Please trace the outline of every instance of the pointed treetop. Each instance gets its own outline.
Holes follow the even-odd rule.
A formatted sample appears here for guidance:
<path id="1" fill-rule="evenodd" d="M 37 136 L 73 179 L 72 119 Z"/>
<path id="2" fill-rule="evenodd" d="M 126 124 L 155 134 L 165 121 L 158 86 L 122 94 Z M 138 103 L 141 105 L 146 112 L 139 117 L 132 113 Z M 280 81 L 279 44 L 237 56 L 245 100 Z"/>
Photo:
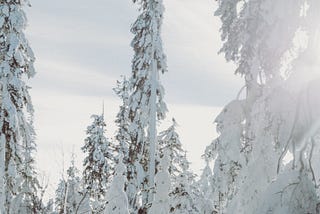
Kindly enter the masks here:
<path id="1" fill-rule="evenodd" d="M 170 161 L 170 153 L 168 148 L 167 147 L 164 151 L 163 157 L 161 158 L 160 162 L 160 166 L 161 166 L 163 170 L 167 170 L 169 166 L 170 162 L 169 159 Z"/>
<path id="2" fill-rule="evenodd" d="M 172 119 L 173 125 L 174 127 L 179 126 L 174 117 Z"/>
<path id="3" fill-rule="evenodd" d="M 104 104 L 104 100 L 103 99 L 102 106 L 102 116 L 104 119 L 104 108 L 105 108 Z"/>

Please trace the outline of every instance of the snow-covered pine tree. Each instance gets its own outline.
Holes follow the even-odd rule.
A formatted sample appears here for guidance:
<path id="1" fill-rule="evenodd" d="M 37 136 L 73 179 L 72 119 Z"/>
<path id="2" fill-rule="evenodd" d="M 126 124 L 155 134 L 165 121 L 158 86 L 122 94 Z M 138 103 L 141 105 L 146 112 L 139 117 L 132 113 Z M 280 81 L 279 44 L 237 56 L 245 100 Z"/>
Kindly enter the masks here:
<path id="1" fill-rule="evenodd" d="M 53 213 L 56 214 L 63 214 L 66 202 L 66 192 L 67 190 L 66 185 L 67 187 L 66 181 L 63 177 L 59 182 L 57 188 L 55 192 L 55 198 L 54 202 L 55 204 L 55 208 Z"/>
<path id="2" fill-rule="evenodd" d="M 276 180 L 270 184 L 260 200 L 256 210 L 255 209 L 254 213 L 266 213 L 279 214 L 288 213 L 292 214 L 311 213 L 319 213 L 319 201 L 314 184 L 309 175 L 301 173 L 298 171 L 292 171 L 280 174 Z"/>
<path id="3" fill-rule="evenodd" d="M 243 101 L 235 100 L 228 104 L 217 117 L 215 120 L 217 132 L 220 136 L 212 142 L 206 149 L 204 156 L 207 162 L 214 161 L 214 173 L 212 177 L 213 183 L 211 191 L 213 194 L 212 198 L 214 210 L 219 213 L 223 213 L 229 199 L 231 199 L 237 190 L 238 174 L 245 162 L 243 155 L 241 155 L 242 144 L 241 140 L 244 128 L 242 122 L 244 118 L 243 105 Z"/>
<path id="4" fill-rule="evenodd" d="M 267 190 L 271 182 L 277 179 L 279 170 L 279 161 L 282 165 L 283 156 L 287 154 L 289 142 L 292 137 L 293 118 L 295 114 L 291 107 L 296 106 L 293 94 L 286 89 L 285 82 L 288 71 L 283 72 L 283 67 L 292 61 L 292 53 L 296 54 L 300 49 L 295 47 L 294 39 L 302 28 L 300 28 L 301 20 L 306 1 L 302 0 L 289 1 L 285 0 L 278 1 L 272 0 L 268 1 L 258 0 L 241 1 L 237 0 L 221 0 L 216 14 L 222 20 L 222 38 L 224 45 L 220 52 L 224 52 L 227 60 L 235 62 L 238 67 L 236 72 L 244 75 L 247 92 L 245 100 L 236 102 L 242 102 L 241 107 L 244 116 L 239 123 L 238 114 L 224 119 L 237 121 L 239 127 L 243 129 L 240 137 L 236 137 L 228 143 L 225 137 L 221 132 L 217 142 L 211 145 L 208 154 L 214 157 L 217 152 L 218 157 L 215 163 L 214 175 L 225 177 L 220 168 L 222 158 L 226 161 L 230 161 L 228 157 L 224 157 L 225 149 L 220 149 L 228 144 L 239 154 L 239 142 L 241 142 L 240 153 L 240 160 L 244 159 L 241 170 L 239 170 L 234 184 L 236 188 L 231 201 L 227 197 L 218 213 L 261 213 L 256 211 L 265 194 L 273 190 Z M 214 180 L 218 184 L 229 179 Z M 301 182 L 307 180 L 301 178 Z M 216 148 L 215 152 L 210 151 Z M 228 126 L 223 126 L 226 130 Z M 232 180 L 230 176 L 226 175 Z"/>
<path id="5" fill-rule="evenodd" d="M 127 196 L 125 190 L 124 190 L 126 182 L 126 174 L 127 170 L 125 165 L 123 162 L 123 158 L 121 154 L 120 157 L 117 164 L 116 163 L 115 172 L 112 182 L 109 189 L 108 189 L 106 197 L 106 204 L 107 202 L 104 212 L 106 214 L 129 214 L 129 205 Z"/>
<path id="6" fill-rule="evenodd" d="M 125 76 L 123 76 L 121 81 L 117 81 L 117 87 L 113 89 L 114 91 L 122 101 L 119 111 L 117 115 L 117 119 L 115 121 L 116 125 L 117 123 L 118 129 L 115 138 L 119 144 L 117 147 L 118 152 L 123 155 L 124 163 L 126 164 L 128 163 L 129 151 L 130 138 L 129 129 L 129 83 Z"/>
<path id="7" fill-rule="evenodd" d="M 155 185 L 156 183 L 155 192 L 155 197 L 149 212 L 151 214 L 168 214 L 170 211 L 170 200 L 169 195 L 171 188 L 171 182 L 170 175 L 168 170 L 169 164 L 169 157 L 168 150 L 165 150 L 165 151 L 159 162 L 158 167 L 157 173 L 155 177 Z"/>
<path id="8" fill-rule="evenodd" d="M 179 176 L 172 177 L 171 185 L 172 189 L 170 192 L 170 213 L 179 214 L 195 214 L 200 213 L 200 208 L 198 203 L 198 199 L 201 193 L 200 192 L 199 187 L 195 179 L 196 175 L 190 170 L 190 164 L 191 163 L 187 162 L 186 154 L 182 157 L 180 166 L 182 170 L 178 175 Z"/>
<path id="9" fill-rule="evenodd" d="M 88 194 L 91 198 L 91 209 L 97 212 L 102 209 L 105 202 L 104 197 L 106 193 L 108 180 L 112 173 L 115 159 L 114 154 L 114 145 L 106 138 L 105 133 L 105 129 L 106 125 L 104 119 L 104 114 L 100 115 L 91 115 L 93 121 L 91 125 L 87 127 L 85 143 L 81 150 L 85 153 L 85 158 L 83 163 L 84 169 L 83 174 L 83 178 L 84 186 Z"/>
<path id="10" fill-rule="evenodd" d="M 155 153 L 157 141 L 157 120 L 163 119 L 167 110 L 166 106 L 163 100 L 164 90 L 160 83 L 159 74 L 166 72 L 166 59 L 162 49 L 162 41 L 160 35 L 164 8 L 161 0 L 133 0 L 133 2 L 140 4 L 140 14 L 130 30 L 135 35 L 131 45 L 135 52 L 132 64 L 132 75 L 130 79 L 129 114 L 130 121 L 129 130 L 131 138 L 131 144 L 129 150 L 130 164 L 135 166 L 135 172 L 127 178 L 131 184 L 132 179 L 137 180 L 136 185 L 136 190 L 131 190 L 136 193 L 140 192 L 142 204 L 138 205 L 141 212 L 146 212 L 150 204 L 153 200 L 154 178 L 155 172 Z M 134 212 L 137 212 L 134 201 L 129 197 L 130 205 Z M 131 197 L 132 193 L 127 196 Z"/>
<path id="11" fill-rule="evenodd" d="M 45 206 L 44 210 L 46 211 L 44 212 L 43 213 L 55 214 L 57 212 L 54 212 L 54 199 L 50 198 L 46 205 Z"/>
<path id="12" fill-rule="evenodd" d="M 176 130 L 177 124 L 176 120 L 173 117 L 172 122 L 172 124 L 168 129 L 163 131 L 159 133 L 158 140 L 159 144 L 160 154 L 163 155 L 165 151 L 168 152 L 169 157 L 169 161 L 170 163 L 168 167 L 168 170 L 171 176 L 174 177 L 178 176 L 181 172 L 182 171 L 181 166 L 185 155 L 185 151 L 183 150 L 182 145 L 180 141 L 179 135 Z"/>
<path id="13" fill-rule="evenodd" d="M 35 58 L 33 53 L 23 32 L 26 26 L 27 19 L 22 7 L 29 2 L 22 0 L 8 0 L 6 1 L 1 1 L 0 8 L 0 76 L 1 88 L 0 125 L 0 172 L 1 176 L 0 185 L 0 212 L 3 213 L 21 212 L 28 211 L 32 212 L 36 211 L 38 201 L 37 192 L 39 185 L 36 177 L 36 173 L 33 165 L 34 163 L 33 153 L 35 149 L 33 122 L 33 108 L 29 93 L 29 89 L 24 80 L 27 78 L 31 78 L 36 74 L 33 65 Z"/>
<path id="14" fill-rule="evenodd" d="M 214 190 L 214 183 L 212 171 L 210 167 L 209 161 L 206 161 L 206 165 L 198 182 L 197 181 L 199 188 L 201 196 L 198 198 L 198 204 L 200 211 L 201 214 L 212 214 L 214 210 L 213 206 Z"/>
<path id="15" fill-rule="evenodd" d="M 72 155 L 71 166 L 67 170 L 67 178 L 62 177 L 59 182 L 58 185 L 55 196 L 55 209 L 54 213 L 59 214 L 68 214 L 87 213 L 91 213 L 90 203 L 90 199 L 86 189 L 82 187 L 81 179 L 79 176 L 79 171 L 75 165 L 75 157 L 73 153 Z"/>
<path id="16" fill-rule="evenodd" d="M 197 205 L 197 198 L 200 197 L 200 192 L 198 185 L 195 180 L 196 175 L 192 173 L 189 167 L 189 163 L 186 157 L 186 153 L 182 146 L 181 141 L 180 143 L 179 135 L 176 130 L 177 124 L 176 120 L 173 117 L 172 121 L 172 125 L 166 130 L 160 132 L 158 138 L 159 142 L 160 158 L 166 154 L 167 154 L 169 163 L 168 167 L 168 171 L 170 175 L 171 186 L 170 193 L 170 213 L 199 213 L 199 209 Z"/>
<path id="17" fill-rule="evenodd" d="M 130 83 L 124 75 L 122 81 L 117 81 L 117 87 L 113 89 L 120 99 L 121 99 L 122 103 L 118 112 L 116 121 L 115 121 L 118 126 L 118 129 L 115 137 L 118 143 L 117 149 L 119 154 L 123 156 L 123 162 L 127 168 L 126 176 L 127 176 L 125 187 L 125 189 L 131 209 L 132 210 L 136 210 L 137 190 L 137 181 L 135 167 L 134 162 L 130 162 L 129 149 L 131 138 L 129 131 L 129 97 Z"/>
<path id="18" fill-rule="evenodd" d="M 252 105 L 261 94 L 262 86 L 276 84 L 282 79 L 279 71 L 283 63 L 284 54 L 291 48 L 293 39 L 296 33 L 301 5 L 304 0 L 297 0 L 291 4 L 286 0 L 277 1 L 273 0 L 268 1 L 256 0 L 245 1 L 237 0 L 221 0 L 215 13 L 216 16 L 219 16 L 222 22 L 221 33 L 221 37 L 224 43 L 220 52 L 224 53 L 227 61 L 234 61 L 237 65 L 236 73 L 240 74 L 244 76 L 247 91 L 244 109 L 246 116 L 245 125 L 244 142 L 250 151 L 251 145 L 250 139 L 252 139 L 254 134 L 249 132 L 250 122 L 250 114 Z M 283 8 L 286 8 L 286 13 L 282 13 Z"/>
<path id="19" fill-rule="evenodd" d="M 65 199 L 66 191 L 66 182 L 64 177 L 62 177 L 59 181 L 57 188 L 55 192 L 54 205 L 54 214 L 62 214 L 64 210 Z"/>

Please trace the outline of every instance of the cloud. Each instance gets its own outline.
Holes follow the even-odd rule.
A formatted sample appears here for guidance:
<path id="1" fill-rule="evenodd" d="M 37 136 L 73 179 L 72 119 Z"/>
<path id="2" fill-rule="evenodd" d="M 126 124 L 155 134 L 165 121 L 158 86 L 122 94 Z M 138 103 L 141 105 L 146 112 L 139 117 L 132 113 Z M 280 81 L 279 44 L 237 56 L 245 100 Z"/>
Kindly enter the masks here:
<path id="1" fill-rule="evenodd" d="M 38 65 L 44 62 L 57 65 L 54 67 L 62 67 L 66 63 L 74 65 L 77 67 L 88 67 L 107 76 L 117 77 L 125 73 L 130 74 L 130 64 L 132 56 L 132 52 L 130 46 L 131 35 L 129 31 L 130 24 L 133 19 L 130 15 L 129 10 L 134 15 L 134 9 L 130 9 L 129 2 L 121 1 L 104 1 L 100 0 L 90 1 L 66 1 L 58 0 L 50 3 L 40 0 L 34 0 L 32 8 L 28 10 L 29 26 L 27 29 L 27 35 L 36 55 Z M 77 74 L 71 78 L 78 79 Z M 87 73 L 90 74 L 90 69 Z M 55 72 L 51 69 L 50 71 Z"/>
<path id="2" fill-rule="evenodd" d="M 46 90 L 46 91 L 64 94 L 72 94 L 86 96 L 98 96 L 102 97 L 107 96 L 115 96 L 112 89 L 116 84 L 117 78 L 107 75 L 104 73 L 99 72 L 93 68 L 87 67 L 82 67 L 78 65 L 71 64 L 61 62 L 56 64 L 51 61 L 41 61 L 36 64 L 36 70 L 41 71 L 37 73 L 36 77 L 32 80 L 30 84 L 33 88 L 33 91 L 39 91 Z"/>
<path id="3" fill-rule="evenodd" d="M 113 0 L 107 1 L 100 0 L 88 1 L 71 0 L 67 1 L 58 0 L 49 3 L 41 0 L 34 0 L 30 13 L 28 33 L 39 64 L 38 73 L 46 72 L 46 78 L 38 79 L 42 85 L 48 85 L 44 82 L 50 81 L 49 76 L 54 77 L 58 71 L 54 71 L 53 68 L 62 68 L 66 64 L 75 65 L 75 69 L 62 69 L 66 77 L 63 81 L 64 86 L 59 89 L 66 89 L 65 93 L 75 93 L 82 94 L 81 86 L 75 87 L 75 82 L 82 83 L 82 77 L 73 72 L 77 68 L 83 68 L 88 72 L 87 76 L 91 75 L 92 70 L 96 73 L 100 73 L 113 80 L 123 74 L 130 75 L 133 52 L 129 45 L 133 36 L 129 31 L 131 24 L 136 17 L 137 11 L 130 0 L 124 1 Z M 233 75 L 234 66 L 226 64 L 222 56 L 216 54 L 221 45 L 218 29 L 219 25 L 218 19 L 213 16 L 214 4 L 207 0 L 202 0 L 198 3 L 188 0 L 164 0 L 166 8 L 163 31 L 163 36 L 165 51 L 168 57 L 169 72 L 162 77 L 162 81 L 166 88 L 167 94 L 166 98 L 169 102 L 220 106 L 225 104 L 228 99 L 235 97 L 242 83 L 241 79 Z M 98 93 L 95 86 L 86 90 L 86 95 Z M 46 71 L 41 70 L 46 67 L 43 62 L 56 65 Z M 105 86 L 112 81 L 107 81 Z M 113 88 L 113 84 L 107 86 Z"/>

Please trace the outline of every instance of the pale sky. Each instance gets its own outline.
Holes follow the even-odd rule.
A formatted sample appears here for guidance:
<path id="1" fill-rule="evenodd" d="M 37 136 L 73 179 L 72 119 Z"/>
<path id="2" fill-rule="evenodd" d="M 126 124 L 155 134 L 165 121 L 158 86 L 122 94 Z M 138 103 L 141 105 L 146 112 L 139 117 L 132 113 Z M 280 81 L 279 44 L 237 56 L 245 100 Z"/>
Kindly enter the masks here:
<path id="1" fill-rule="evenodd" d="M 81 168 L 83 158 L 80 149 L 84 142 L 86 127 L 91 124 L 90 115 L 101 113 L 104 99 L 107 128 L 107 137 L 113 138 L 115 130 L 114 121 L 120 102 L 112 90 L 121 75 L 130 75 L 133 52 L 130 46 L 130 42 L 133 37 L 129 30 L 137 15 L 137 7 L 132 4 L 131 0 L 57 0 L 53 1 L 43 0 L 32 0 L 32 7 L 27 9 L 27 15 L 29 19 L 29 25 L 27 29 L 27 36 L 34 51 L 37 59 L 36 64 L 37 75 L 29 84 L 32 88 L 31 93 L 35 109 L 35 124 L 38 148 L 37 157 L 37 167 L 48 176 L 50 185 L 48 191 L 49 197 L 53 195 L 59 177 L 63 170 L 63 161 L 66 169 L 69 164 L 70 154 L 73 150 L 77 155 L 77 164 Z M 164 49 L 168 59 L 168 73 L 162 75 L 161 79 L 166 91 L 165 100 L 169 108 L 169 114 L 163 126 L 167 127 L 174 116 L 179 125 L 179 133 L 184 147 L 188 152 L 189 159 L 192 163 L 192 169 L 198 174 L 204 166 L 201 156 L 205 148 L 215 137 L 214 118 L 225 104 L 235 98 L 242 85 L 241 78 L 233 75 L 234 66 L 226 63 L 222 55 L 217 54 L 221 44 L 219 33 L 219 19 L 213 15 L 216 5 L 215 0 L 163 0 L 166 8 L 163 30 L 163 39 Z"/>

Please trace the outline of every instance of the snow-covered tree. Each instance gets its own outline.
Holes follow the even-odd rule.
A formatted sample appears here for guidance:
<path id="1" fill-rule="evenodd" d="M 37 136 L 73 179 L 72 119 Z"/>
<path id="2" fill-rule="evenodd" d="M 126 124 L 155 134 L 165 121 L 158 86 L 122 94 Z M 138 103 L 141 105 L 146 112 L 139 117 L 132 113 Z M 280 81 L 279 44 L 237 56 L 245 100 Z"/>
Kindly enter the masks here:
<path id="1" fill-rule="evenodd" d="M 129 214 L 129 205 L 127 196 L 124 189 L 125 188 L 126 180 L 126 174 L 127 170 L 125 165 L 123 161 L 122 155 L 121 154 L 118 162 L 115 168 L 115 174 L 114 174 L 112 182 L 109 189 L 108 189 L 106 197 L 106 204 L 107 202 L 104 212 L 106 214 Z"/>
<path id="2" fill-rule="evenodd" d="M 79 176 L 79 170 L 75 167 L 74 155 L 72 155 L 71 166 L 67 170 L 67 178 L 65 179 L 64 177 L 59 181 L 57 191 L 56 189 L 55 204 L 55 213 L 60 214 L 67 214 L 86 213 L 90 213 L 91 209 L 89 203 L 89 196 L 87 191 L 82 187 L 81 183 L 81 179 Z"/>
<path id="3" fill-rule="evenodd" d="M 114 122 L 117 124 L 118 128 L 115 138 L 119 144 L 117 149 L 119 153 L 123 155 L 124 159 L 124 163 L 128 163 L 129 149 L 130 140 L 129 127 L 129 82 L 124 75 L 122 81 L 117 81 L 117 87 L 113 89 L 120 99 L 121 99 L 122 103 L 118 112 L 116 121 Z"/>
<path id="4" fill-rule="evenodd" d="M 166 150 L 163 155 L 160 159 L 160 162 L 158 166 L 158 171 L 155 177 L 156 188 L 155 189 L 155 197 L 149 212 L 151 214 L 168 214 L 170 210 L 170 200 L 169 195 L 171 187 L 170 175 L 168 170 L 169 164 L 169 157 L 168 150 Z"/>
<path id="5" fill-rule="evenodd" d="M 105 133 L 105 129 L 106 125 L 104 120 L 104 116 L 103 114 L 99 116 L 97 115 L 92 115 L 93 121 L 91 125 L 87 127 L 85 143 L 81 150 L 85 153 L 85 158 L 83 163 L 84 167 L 83 176 L 83 180 L 85 188 L 92 200 L 91 205 L 92 210 L 100 210 L 102 205 L 105 194 L 106 194 L 108 179 L 111 175 L 115 157 L 114 156 L 114 147 L 110 141 L 106 138 Z"/>
<path id="6" fill-rule="evenodd" d="M 292 1 L 287 0 L 275 1 L 251 0 L 247 1 L 231 0 L 221 0 L 216 14 L 222 20 L 222 39 L 224 43 L 220 52 L 224 52 L 227 60 L 235 62 L 237 66 L 236 72 L 244 76 L 247 93 L 245 99 L 234 101 L 227 106 L 219 116 L 221 120 L 217 121 L 217 128 L 220 135 L 207 149 L 206 156 L 216 159 L 213 174 L 215 185 L 216 193 L 223 193 L 213 198 L 218 198 L 215 203 L 218 213 L 282 213 L 286 213 L 294 207 L 301 206 L 301 202 L 289 200 L 299 197 L 311 199 L 310 206 L 314 208 L 314 189 L 310 188 L 310 180 L 312 180 L 312 168 L 308 162 L 308 156 L 312 156 L 313 146 L 306 146 L 297 150 L 295 145 L 302 140 L 307 131 L 303 126 L 297 126 L 297 118 L 304 118 L 303 113 L 299 112 L 299 103 L 302 101 L 287 83 L 295 69 L 290 69 L 297 64 L 290 64 L 294 59 L 299 60 L 299 54 L 303 49 L 301 45 L 301 36 L 304 32 L 303 21 L 307 7 L 312 7 L 311 1 L 298 0 Z M 283 203 L 262 205 L 267 209 L 258 211 L 263 201 L 275 202 L 275 186 L 284 195 L 281 199 Z M 289 176 L 286 184 L 283 179 L 284 175 Z M 310 212 L 306 208 L 296 212 Z M 288 164 L 288 160 L 293 153 L 293 160 Z M 283 208 L 290 203 L 290 209 Z M 290 184 L 289 180 L 295 180 L 294 184 Z M 299 176 L 295 178 L 295 172 L 298 172 Z M 295 161 L 300 159 L 299 163 L 295 165 Z M 274 210 L 268 210 L 274 205 Z M 231 106 L 233 110 L 227 109 Z"/>
<path id="7" fill-rule="evenodd" d="M 213 185 L 211 186 L 213 193 L 213 205 L 215 210 L 219 213 L 223 213 L 224 208 L 227 204 L 227 200 L 232 198 L 237 190 L 237 183 L 239 171 L 245 163 L 243 156 L 241 155 L 241 151 L 243 148 L 241 139 L 243 133 L 243 129 L 242 121 L 244 120 L 243 105 L 243 101 L 235 100 L 228 104 L 217 117 L 215 121 L 217 125 L 217 132 L 219 133 L 219 137 L 212 142 L 206 149 L 204 157 L 205 156 L 206 161 L 215 161 L 214 168 L 214 174 L 211 178 L 213 179 Z"/>
<path id="8" fill-rule="evenodd" d="M 266 213 L 279 214 L 288 213 L 292 214 L 311 213 L 319 213 L 319 202 L 314 183 L 311 179 L 308 178 L 308 175 L 304 175 L 296 171 L 292 171 L 280 175 L 275 182 L 274 180 L 264 194 L 259 203 L 255 212 L 256 213 Z"/>
<path id="9" fill-rule="evenodd" d="M 166 72 L 166 59 L 162 49 L 162 41 L 160 35 L 164 8 L 161 0 L 134 0 L 132 1 L 140 4 L 140 14 L 130 30 L 134 34 L 134 38 L 131 44 L 134 50 L 134 57 L 132 63 L 132 75 L 130 79 L 129 114 L 130 123 L 129 126 L 129 131 L 131 138 L 131 143 L 129 149 L 130 164 L 134 166 L 134 170 L 128 177 L 128 182 L 131 183 L 135 182 L 135 189 L 129 190 L 136 193 L 140 192 L 142 204 L 138 204 L 140 211 L 146 212 L 150 203 L 153 201 L 153 191 L 149 190 L 154 188 L 155 162 L 155 158 L 157 139 L 157 120 L 163 119 L 167 110 L 166 106 L 163 100 L 164 90 L 160 83 L 159 74 Z M 135 213 L 138 200 L 130 198 L 133 194 L 129 193 L 130 206 Z"/>
<path id="10" fill-rule="evenodd" d="M 253 87 L 252 90 L 257 90 L 257 84 L 263 84 L 272 81 L 278 81 L 280 78 L 280 70 L 284 53 L 292 47 L 292 43 L 299 24 L 300 15 L 302 4 L 305 0 L 296 0 L 290 4 L 293 1 L 285 0 L 278 1 L 272 0 L 267 1 L 259 0 L 251 0 L 247 1 L 237 0 L 220 0 L 215 15 L 220 17 L 222 23 L 221 32 L 221 38 L 223 42 L 223 46 L 220 52 L 225 54 L 226 60 L 235 62 L 238 66 L 235 72 L 245 76 L 246 83 L 248 88 Z M 287 9 L 284 14 L 283 9 Z"/>
<path id="11" fill-rule="evenodd" d="M 176 128 L 178 123 L 172 118 L 172 125 L 166 130 L 160 132 L 158 137 L 159 141 L 159 145 L 160 157 L 164 157 L 166 153 L 168 156 L 168 171 L 170 175 L 171 188 L 170 191 L 170 213 L 199 213 L 199 208 L 197 204 L 197 198 L 200 197 L 200 190 L 198 185 L 195 179 L 196 175 L 190 170 L 189 163 L 186 157 L 186 151 L 182 147 Z"/>
<path id="12" fill-rule="evenodd" d="M 66 194 L 66 182 L 64 178 L 62 180 L 61 178 L 58 184 L 57 188 L 55 192 L 55 201 L 54 199 L 55 205 L 55 211 L 54 213 L 60 214 L 64 213 L 65 198 Z"/>
<path id="13" fill-rule="evenodd" d="M 130 122 L 129 117 L 129 98 L 130 82 L 124 76 L 122 81 L 117 81 L 117 87 L 113 89 L 117 95 L 118 95 L 122 102 L 119 111 L 117 115 L 116 124 L 118 125 L 118 129 L 115 137 L 118 143 L 117 149 L 119 154 L 123 156 L 123 163 L 127 166 L 127 170 L 126 174 L 127 178 L 125 186 L 125 189 L 131 209 L 134 210 L 136 209 L 137 191 L 137 182 L 135 166 L 131 159 L 129 155 L 129 150 L 131 138 L 129 131 L 129 126 Z"/>
<path id="14" fill-rule="evenodd" d="M 199 187 L 195 179 L 196 175 L 190 170 L 190 164 L 187 160 L 185 154 L 181 160 L 181 165 L 182 170 L 178 176 L 172 178 L 171 185 L 172 188 L 170 192 L 170 213 L 179 214 L 187 213 L 192 214 L 200 213 L 199 205 L 197 200 L 200 196 L 200 192 Z"/>
<path id="15" fill-rule="evenodd" d="M 29 91 L 30 87 L 25 82 L 26 79 L 31 78 L 36 74 L 33 65 L 35 58 L 33 53 L 23 32 L 26 26 L 27 19 L 22 7 L 29 2 L 23 0 L 19 1 L 13 0 L 1 1 L 0 8 L 0 81 L 1 88 L 0 125 L 0 178 L 0 212 L 3 213 L 33 212 L 37 211 L 38 201 L 37 193 L 39 186 L 36 176 L 33 154 L 35 150 L 35 135 L 33 127 L 33 108 Z"/>
<path id="16" fill-rule="evenodd" d="M 209 161 L 206 161 L 206 165 L 198 182 L 197 181 L 199 188 L 200 192 L 200 196 L 198 198 L 198 203 L 197 201 L 200 211 L 200 213 L 205 214 L 212 214 L 213 210 L 214 210 L 213 206 L 214 202 L 213 203 L 214 195 L 214 183 L 212 171 L 209 164 Z"/>
<path id="17" fill-rule="evenodd" d="M 182 169 L 181 167 L 183 163 L 183 159 L 185 155 L 185 151 L 183 150 L 182 145 L 180 141 L 179 135 L 176 130 L 177 124 L 177 123 L 173 117 L 172 122 L 173 124 L 166 130 L 163 131 L 159 133 L 158 139 L 159 143 L 159 148 L 162 156 L 163 154 L 164 156 L 164 152 L 168 152 L 169 158 L 170 163 L 168 167 L 168 170 L 171 176 L 177 176 L 181 173 Z"/>

